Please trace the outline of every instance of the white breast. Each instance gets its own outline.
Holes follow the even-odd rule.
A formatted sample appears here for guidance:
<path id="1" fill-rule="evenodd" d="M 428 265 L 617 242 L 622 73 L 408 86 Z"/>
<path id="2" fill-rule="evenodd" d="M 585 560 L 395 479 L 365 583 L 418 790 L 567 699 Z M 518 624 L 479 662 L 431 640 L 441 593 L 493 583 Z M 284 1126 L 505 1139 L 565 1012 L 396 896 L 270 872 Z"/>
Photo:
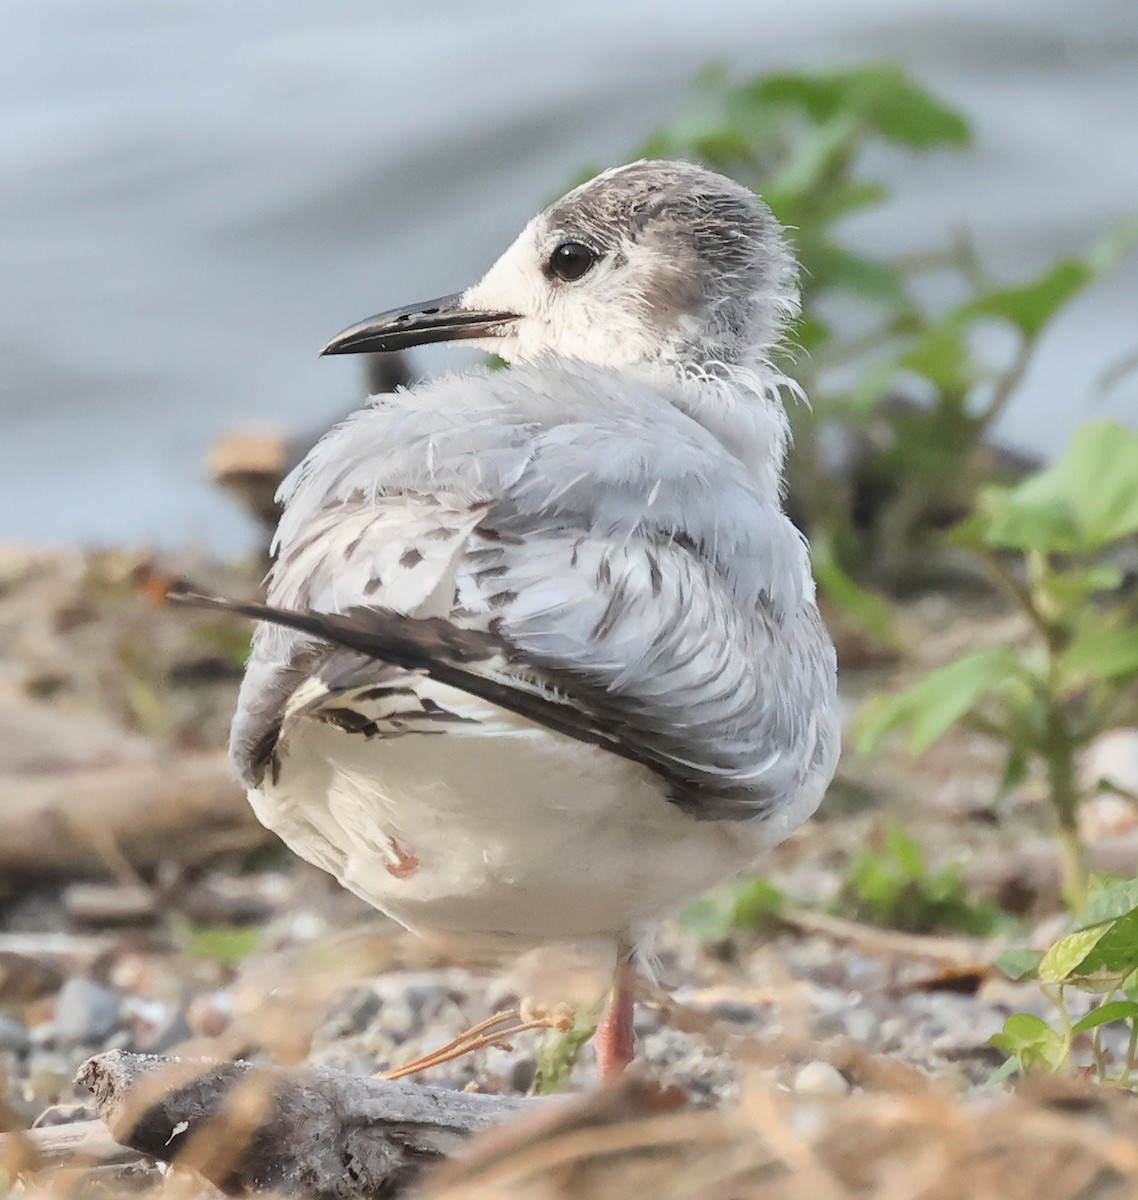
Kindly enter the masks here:
<path id="1" fill-rule="evenodd" d="M 448 726 L 446 733 L 369 739 L 311 719 L 295 723 L 283 752 L 278 779 L 249 794 L 258 817 L 300 855 L 336 876 L 346 887 L 411 929 L 493 934 L 523 941 L 608 936 L 628 932 L 673 910 L 720 881 L 739 872 L 809 813 L 784 811 L 772 823 L 697 820 L 669 803 L 662 782 L 648 770 L 604 751 L 549 732 L 447 688 L 423 680 L 420 692 L 479 722 Z"/>

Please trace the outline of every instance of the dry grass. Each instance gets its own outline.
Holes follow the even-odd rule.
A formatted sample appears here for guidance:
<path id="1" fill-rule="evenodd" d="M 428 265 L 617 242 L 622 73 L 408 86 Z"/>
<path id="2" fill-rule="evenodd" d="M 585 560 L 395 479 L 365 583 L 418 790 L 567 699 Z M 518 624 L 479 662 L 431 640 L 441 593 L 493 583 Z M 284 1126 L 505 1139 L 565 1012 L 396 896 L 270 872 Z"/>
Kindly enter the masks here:
<path id="1" fill-rule="evenodd" d="M 764 1087 L 747 1087 L 738 1106 L 727 1111 L 699 1113 L 671 1107 L 669 1096 L 642 1082 L 631 1082 L 618 1092 L 590 1096 L 566 1112 L 518 1121 L 475 1142 L 464 1157 L 437 1171 L 415 1195 L 428 1200 L 604 1200 L 614 1197 L 651 1197 L 655 1200 L 1033 1200 L 1104 1200 L 1138 1193 L 1138 1108 L 1131 1097 L 1079 1084 L 1036 1086 L 1018 1095 L 963 1104 L 948 1095 L 864 1093 L 823 1101 L 804 1099 Z"/>

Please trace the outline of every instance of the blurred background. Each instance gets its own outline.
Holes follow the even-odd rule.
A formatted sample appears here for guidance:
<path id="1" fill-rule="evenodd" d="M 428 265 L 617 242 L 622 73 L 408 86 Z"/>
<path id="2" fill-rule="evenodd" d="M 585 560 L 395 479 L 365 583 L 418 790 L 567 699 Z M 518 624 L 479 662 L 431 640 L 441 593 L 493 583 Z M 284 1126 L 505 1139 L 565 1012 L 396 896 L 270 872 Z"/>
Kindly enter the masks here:
<path id="1" fill-rule="evenodd" d="M 1061 255 L 1079 253 L 1138 202 L 1138 10 L 1132 0 L 931 0 L 917 7 L 902 0 L 711 0 L 555 5 L 506 0 L 491 6 L 346 0 L 333 3 L 109 0 L 96 6 L 61 0 L 8 0 L 0 46 L 0 360 L 0 539 L 29 541 L 197 543 L 227 555 L 252 546 L 256 527 L 209 484 L 203 460 L 217 431 L 245 420 L 307 431 L 335 418 L 363 393 L 357 362 L 317 362 L 314 351 L 335 331 L 373 311 L 464 287 L 483 271 L 531 213 L 589 168 L 611 165 L 639 152 L 647 135 L 691 109 L 691 79 L 713 59 L 737 78 L 884 61 L 900 64 L 971 123 L 972 148 L 916 155 L 886 144 L 867 146 L 866 168 L 889 187 L 885 201 L 844 221 L 847 244 L 885 257 L 924 249 L 966 227 L 992 276 L 1010 280 L 1034 274 Z M 998 425 L 1007 441 L 1033 452 L 1052 452 L 1091 414 L 1138 420 L 1138 376 L 1096 391 L 1101 376 L 1136 347 L 1138 260 L 1132 259 L 1070 306 L 1048 330 L 1026 380 Z M 421 371 L 466 361 L 457 350 L 417 359 Z"/>

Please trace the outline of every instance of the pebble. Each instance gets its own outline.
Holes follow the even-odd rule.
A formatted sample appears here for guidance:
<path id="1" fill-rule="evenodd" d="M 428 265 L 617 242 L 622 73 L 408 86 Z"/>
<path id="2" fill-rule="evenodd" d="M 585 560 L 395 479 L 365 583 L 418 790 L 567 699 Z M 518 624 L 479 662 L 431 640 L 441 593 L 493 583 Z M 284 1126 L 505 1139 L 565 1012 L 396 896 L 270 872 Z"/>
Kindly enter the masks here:
<path id="1" fill-rule="evenodd" d="M 330 1005 L 317 1032 L 318 1039 L 331 1041 L 361 1033 L 376 1021 L 383 1007 L 383 1001 L 372 986 L 359 986 L 347 990 Z"/>
<path id="2" fill-rule="evenodd" d="M 794 1091 L 800 1095 L 817 1097 L 846 1095 L 850 1090 L 850 1084 L 842 1074 L 832 1064 L 819 1060 L 815 1060 L 803 1066 L 796 1074 L 793 1085 Z"/>
<path id="3" fill-rule="evenodd" d="M 56 1000 L 53 1026 L 57 1045 L 70 1047 L 100 1044 L 118 1028 L 121 1018 L 121 995 L 83 976 L 71 976 L 63 985 Z"/>
<path id="4" fill-rule="evenodd" d="M 528 1093 L 535 1080 L 537 1071 L 537 1063 L 533 1057 L 525 1057 L 514 1063 L 508 1075 L 510 1091 L 523 1095 Z"/>
<path id="5" fill-rule="evenodd" d="M 222 990 L 195 996 L 191 1001 L 186 1014 L 186 1019 L 192 1033 L 197 1036 L 211 1038 L 221 1036 L 232 1022 L 233 1008 L 231 994 Z"/>
<path id="6" fill-rule="evenodd" d="M 29 1089 L 34 1096 L 47 1104 L 56 1104 L 70 1087 L 77 1065 L 70 1056 L 52 1051 L 38 1050 L 32 1052 L 27 1065 L 27 1080 Z"/>
<path id="7" fill-rule="evenodd" d="M 718 1018 L 734 1024 L 740 1024 L 744 1025 L 756 1023 L 761 1015 L 754 1005 L 739 1002 L 726 1000 L 715 1003 L 711 1008 L 711 1012 Z"/>
<path id="8" fill-rule="evenodd" d="M 31 1046 L 31 1038 L 29 1032 L 22 1023 L 0 1013 L 0 1049 L 11 1050 L 19 1054 L 25 1054 Z"/>
<path id="9" fill-rule="evenodd" d="M 855 1041 L 863 1045 L 869 1045 L 876 1039 L 880 1026 L 880 1020 L 873 1011 L 865 1007 L 857 1007 L 844 1014 L 842 1020 L 846 1034 Z"/>
<path id="10" fill-rule="evenodd" d="M 193 1037 L 193 1032 L 184 1015 L 179 1010 L 171 1010 L 153 1023 L 139 1021 L 132 1044 L 141 1052 L 155 1054 L 165 1054 Z"/>
<path id="11" fill-rule="evenodd" d="M 1138 728 L 1117 728 L 1101 735 L 1089 746 L 1080 765 L 1080 778 L 1084 787 L 1091 789 L 1104 782 L 1124 792 L 1133 793 L 1138 792 Z M 1134 806 L 1126 805 L 1132 815 Z"/>

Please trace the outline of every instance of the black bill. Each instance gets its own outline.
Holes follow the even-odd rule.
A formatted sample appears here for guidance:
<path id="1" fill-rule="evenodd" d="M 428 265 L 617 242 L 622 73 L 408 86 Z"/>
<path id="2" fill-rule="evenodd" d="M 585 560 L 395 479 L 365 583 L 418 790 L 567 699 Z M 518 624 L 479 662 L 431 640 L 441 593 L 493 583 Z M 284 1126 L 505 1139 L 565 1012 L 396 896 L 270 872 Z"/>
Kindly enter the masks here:
<path id="1" fill-rule="evenodd" d="M 459 307 L 462 292 L 388 311 L 368 318 L 336 335 L 320 351 L 320 355 L 332 355 L 397 351 L 424 344 L 465 339 L 501 336 L 518 317 L 514 313 L 473 310 Z"/>

